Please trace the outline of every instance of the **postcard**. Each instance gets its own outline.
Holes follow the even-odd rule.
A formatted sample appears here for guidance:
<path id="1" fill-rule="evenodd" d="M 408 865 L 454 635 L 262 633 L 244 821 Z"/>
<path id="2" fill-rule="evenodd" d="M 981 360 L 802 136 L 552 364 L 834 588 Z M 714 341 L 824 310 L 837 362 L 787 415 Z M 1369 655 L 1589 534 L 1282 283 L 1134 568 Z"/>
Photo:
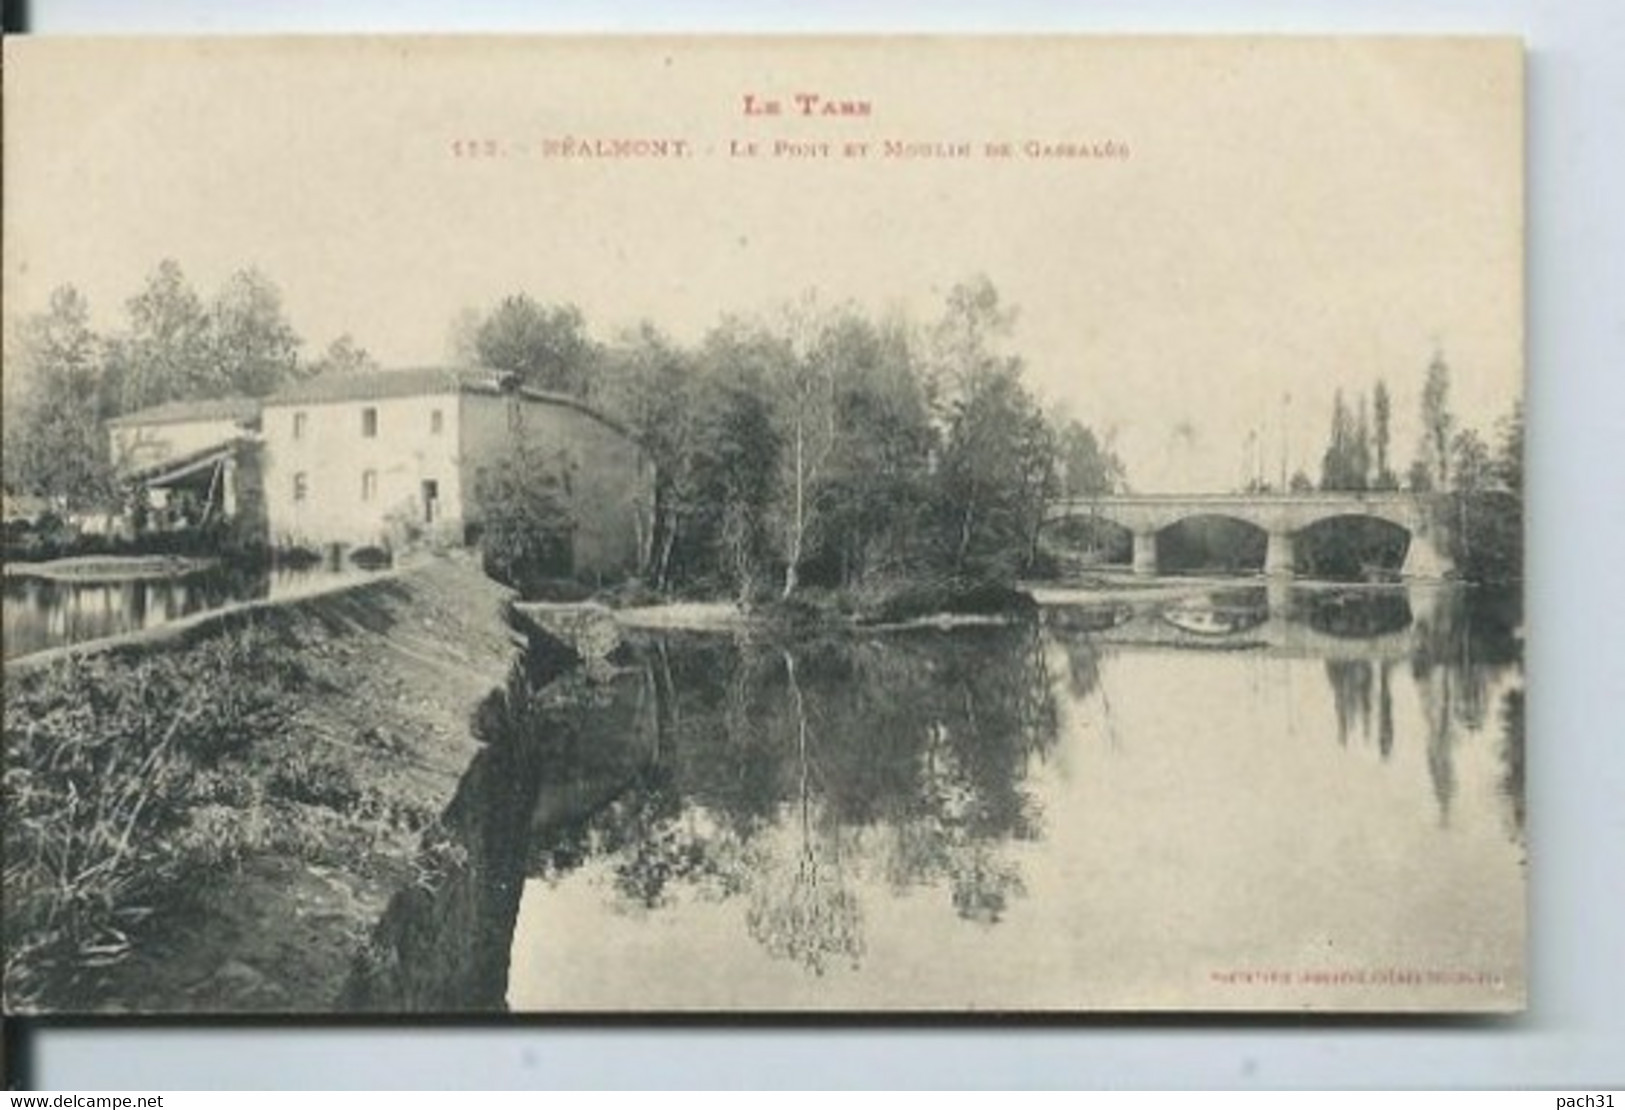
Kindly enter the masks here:
<path id="1" fill-rule="evenodd" d="M 1492 37 L 624 37 L 6 39 L 4 46 L 4 1001 L 6 1014 L 1088 1014 L 1134 1012 L 1509 1012 L 1525 1007 L 1522 44 Z"/>

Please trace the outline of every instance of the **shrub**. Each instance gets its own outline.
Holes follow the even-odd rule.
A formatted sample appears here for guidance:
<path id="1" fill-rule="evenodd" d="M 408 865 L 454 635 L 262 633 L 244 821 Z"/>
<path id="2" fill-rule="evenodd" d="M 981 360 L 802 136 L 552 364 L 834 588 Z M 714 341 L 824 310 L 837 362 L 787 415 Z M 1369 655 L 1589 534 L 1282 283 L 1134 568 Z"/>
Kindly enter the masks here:
<path id="1" fill-rule="evenodd" d="M 530 598 L 556 580 L 570 579 L 573 573 L 573 537 L 575 525 L 569 507 L 569 470 L 562 460 L 547 460 L 538 452 L 521 446 L 481 476 L 475 492 L 479 510 L 479 541 L 485 573 Z"/>
<path id="2" fill-rule="evenodd" d="M 326 807 L 343 813 L 354 809 L 362 801 L 363 791 L 350 765 L 329 753 L 314 749 L 286 753 L 270 772 L 269 789 L 278 797 L 295 802 Z"/>
<path id="3" fill-rule="evenodd" d="M 280 688 L 298 670 L 285 649 L 251 625 L 180 650 L 143 657 L 77 657 L 8 678 L 4 712 L 5 772 L 0 790 L 6 846 L 4 883 L 5 991 L 9 1005 L 26 1008 L 53 982 L 85 965 L 115 960 L 128 948 L 130 929 L 148 914 L 159 893 L 198 862 L 224 857 L 243 836 L 224 837 L 218 807 L 255 802 L 259 793 L 244 779 L 243 756 L 258 738 L 280 732 Z"/>
<path id="4" fill-rule="evenodd" d="M 858 598 L 857 620 L 861 623 L 895 623 L 943 614 L 1032 616 L 1038 609 L 1032 597 L 995 579 L 949 577 L 882 586 Z"/>

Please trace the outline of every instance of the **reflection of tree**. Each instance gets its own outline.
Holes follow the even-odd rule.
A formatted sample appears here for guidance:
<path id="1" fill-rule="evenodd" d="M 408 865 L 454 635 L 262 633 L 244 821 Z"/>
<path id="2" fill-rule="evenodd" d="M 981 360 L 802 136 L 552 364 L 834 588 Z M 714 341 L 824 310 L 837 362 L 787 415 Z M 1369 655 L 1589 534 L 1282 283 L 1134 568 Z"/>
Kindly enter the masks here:
<path id="1" fill-rule="evenodd" d="M 1316 596 L 1305 609 L 1291 615 L 1333 636 L 1358 637 L 1383 635 L 1410 625 L 1410 668 L 1421 702 L 1426 764 L 1442 822 L 1446 821 L 1458 788 L 1454 749 L 1461 734 L 1482 731 L 1488 714 L 1490 695 L 1503 673 L 1521 659 L 1516 630 L 1520 614 L 1517 597 L 1481 590 L 1451 590 L 1410 599 L 1384 592 L 1365 595 L 1350 593 Z M 1327 658 L 1324 665 L 1333 696 L 1339 743 L 1346 746 L 1354 733 L 1369 741 L 1374 719 L 1378 751 L 1387 760 L 1395 743 L 1393 663 L 1374 654 L 1367 658 Z"/>
<path id="2" fill-rule="evenodd" d="M 792 652 L 784 650 L 783 657 L 795 732 L 796 797 L 794 807 L 799 834 L 799 849 L 794 868 L 780 870 L 764 859 L 765 871 L 752 883 L 750 906 L 745 920 L 750 933 L 775 957 L 792 959 L 820 976 L 832 960 L 845 960 L 856 968 L 863 953 L 861 910 L 855 895 L 846 882 L 836 837 L 828 838 L 832 849 L 826 853 L 815 841 L 812 816 L 811 764 L 808 748 L 808 715 Z"/>
<path id="3" fill-rule="evenodd" d="M 1372 711 L 1373 689 L 1373 669 L 1370 661 L 1362 659 L 1329 659 L 1325 661 L 1326 672 L 1333 691 L 1339 742 L 1343 746 L 1347 746 L 1350 734 L 1357 726 L 1363 738 L 1369 741 Z"/>
<path id="4" fill-rule="evenodd" d="M 1388 759 L 1392 751 L 1394 739 L 1394 727 L 1391 682 L 1392 662 L 1384 660 L 1380 665 L 1379 676 L 1379 716 L 1378 729 L 1380 754 L 1384 760 Z"/>
<path id="5" fill-rule="evenodd" d="M 875 859 L 894 888 L 940 888 L 963 919 L 997 923 L 1024 889 L 1021 876 L 1000 845 L 1038 835 L 1039 817 L 1023 784 L 1029 763 L 1053 746 L 1058 727 L 1053 691 L 1036 625 L 802 642 L 788 649 L 758 643 L 676 636 L 645 651 L 646 680 L 619 683 L 625 699 L 653 690 L 657 706 L 645 717 L 660 739 L 626 744 L 624 732 L 603 742 L 645 753 L 633 786 L 595 808 L 588 820 L 567 828 L 538 821 L 546 842 L 533 848 L 533 867 L 557 876 L 594 857 L 607 859 L 615 896 L 640 909 L 660 909 L 682 888 L 708 898 L 745 897 L 749 933 L 773 955 L 795 961 L 815 974 L 863 958 L 862 917 L 855 883 L 866 860 Z M 605 722 L 628 723 L 625 715 L 594 713 L 577 722 L 586 751 Z M 1071 667 L 1092 666 L 1081 648 Z M 1079 671 L 1077 682 L 1099 681 Z"/>
<path id="6" fill-rule="evenodd" d="M 1519 688 L 1507 691 L 1502 700 L 1501 710 L 1502 736 L 1502 759 L 1504 770 L 1501 787 L 1509 802 L 1515 835 L 1521 841 L 1525 825 L 1525 718 L 1524 691 Z"/>
<path id="7" fill-rule="evenodd" d="M 1451 591 L 1439 598 L 1429 618 L 1417 621 L 1411 669 L 1421 695 L 1427 731 L 1427 761 L 1442 820 L 1446 820 L 1457 788 L 1453 749 L 1458 731 L 1479 732 L 1486 721 L 1491 686 L 1496 677 L 1520 658 L 1516 635 L 1520 602 L 1516 595 L 1488 591 Z"/>
<path id="8" fill-rule="evenodd" d="M 1078 701 L 1083 701 L 1099 689 L 1104 693 L 1101 683 L 1101 668 L 1102 648 L 1086 633 L 1079 633 L 1068 630 L 1056 630 L 1051 633 L 1055 641 L 1062 647 L 1067 662 L 1067 686 L 1069 694 Z"/>
<path id="9" fill-rule="evenodd" d="M 1376 592 L 1338 591 L 1310 596 L 1308 604 L 1308 622 L 1311 627 L 1332 636 L 1353 639 L 1367 639 L 1403 630 L 1412 624 L 1413 616 L 1406 596 L 1400 592 Z"/>
<path id="10" fill-rule="evenodd" d="M 960 917 L 985 924 L 994 924 L 1001 920 L 1012 898 L 1026 895 L 1024 880 L 1014 863 L 1000 858 L 983 842 L 972 842 L 958 858 L 952 876 L 952 897 L 956 911 Z"/>

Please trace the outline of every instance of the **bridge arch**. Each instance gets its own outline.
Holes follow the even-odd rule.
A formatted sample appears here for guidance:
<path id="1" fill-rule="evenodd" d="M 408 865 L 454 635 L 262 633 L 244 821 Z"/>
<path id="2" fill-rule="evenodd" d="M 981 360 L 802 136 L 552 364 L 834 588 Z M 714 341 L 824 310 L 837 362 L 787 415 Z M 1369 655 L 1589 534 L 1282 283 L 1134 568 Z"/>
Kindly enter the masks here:
<path id="1" fill-rule="evenodd" d="M 1155 531 L 1155 552 L 1156 566 L 1159 573 L 1198 573 L 1217 574 L 1258 573 L 1265 568 L 1269 545 L 1269 530 L 1246 515 L 1223 512 L 1200 512 L 1179 517 Z"/>
<path id="2" fill-rule="evenodd" d="M 1413 540 L 1412 529 L 1384 514 L 1344 513 L 1320 518 L 1299 530 L 1294 536 L 1295 572 L 1322 579 L 1353 580 L 1398 576 Z"/>

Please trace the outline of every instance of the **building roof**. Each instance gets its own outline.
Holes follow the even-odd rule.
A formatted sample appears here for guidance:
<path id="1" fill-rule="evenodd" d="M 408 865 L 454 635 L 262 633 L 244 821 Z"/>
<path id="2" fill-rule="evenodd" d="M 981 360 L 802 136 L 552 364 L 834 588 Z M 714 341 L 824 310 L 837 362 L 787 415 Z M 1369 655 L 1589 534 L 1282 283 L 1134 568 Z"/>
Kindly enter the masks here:
<path id="1" fill-rule="evenodd" d="M 232 437 L 183 454 L 128 469 L 121 475 L 128 480 L 142 482 L 149 486 L 166 486 L 211 467 L 235 454 L 247 440 L 241 437 Z"/>
<path id="2" fill-rule="evenodd" d="M 230 420 L 240 422 L 253 420 L 259 415 L 260 401 L 243 396 L 199 400 L 174 401 L 139 410 L 110 419 L 107 423 L 112 427 Z"/>
<path id="3" fill-rule="evenodd" d="M 492 370 L 428 367 L 396 370 L 385 370 L 318 376 L 281 389 L 265 399 L 264 404 L 270 406 L 384 399 L 465 392 L 495 393 L 501 389 L 505 374 Z"/>
<path id="4" fill-rule="evenodd" d="M 481 368 L 427 367 L 318 376 L 286 387 L 263 399 L 242 397 L 173 402 L 127 414 L 108 421 L 110 427 L 219 420 L 252 421 L 264 407 L 366 401 L 460 393 L 499 394 L 510 388 L 527 400 L 574 409 L 625 435 L 625 427 L 575 396 L 523 386 L 513 387 L 513 374 Z"/>
<path id="5" fill-rule="evenodd" d="M 317 377 L 283 389 L 265 399 L 266 406 L 301 405 L 355 401 L 383 400 L 407 397 L 462 393 L 497 395 L 511 390 L 526 400 L 573 409 L 623 434 L 627 432 L 619 422 L 600 412 L 576 396 L 516 384 L 516 376 L 511 373 L 484 368 L 425 367 L 395 370 L 383 370 Z"/>

